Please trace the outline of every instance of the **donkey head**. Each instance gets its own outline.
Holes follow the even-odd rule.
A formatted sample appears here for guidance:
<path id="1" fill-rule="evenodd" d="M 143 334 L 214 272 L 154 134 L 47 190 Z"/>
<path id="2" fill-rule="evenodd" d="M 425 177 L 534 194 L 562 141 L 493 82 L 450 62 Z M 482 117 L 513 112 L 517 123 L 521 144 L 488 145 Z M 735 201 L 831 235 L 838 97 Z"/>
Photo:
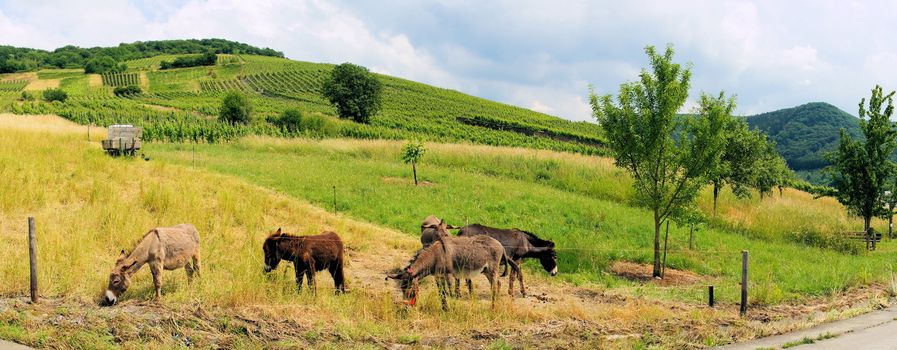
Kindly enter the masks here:
<path id="1" fill-rule="evenodd" d="M 417 297 L 418 283 L 418 279 L 409 267 L 398 272 L 387 274 L 387 279 L 394 279 L 398 281 L 404 298 L 409 305 L 414 306 Z"/>
<path id="2" fill-rule="evenodd" d="M 267 273 L 277 268 L 278 265 L 281 260 L 281 253 L 277 247 L 279 240 L 283 234 L 281 228 L 278 228 L 276 232 L 275 232 L 266 239 L 263 245 L 264 259 L 264 271 Z"/>
<path id="3" fill-rule="evenodd" d="M 123 249 L 122 250 L 115 266 L 109 276 L 109 282 L 103 298 L 100 305 L 106 306 L 110 306 L 116 303 L 119 296 L 123 294 L 130 286 L 130 276 L 129 269 L 135 265 L 137 261 L 129 261 Z"/>
<path id="4" fill-rule="evenodd" d="M 543 247 L 534 247 L 533 252 L 537 254 L 537 256 L 544 270 L 552 276 L 556 276 L 558 272 L 557 259 L 555 248 L 553 242 L 549 246 Z"/>

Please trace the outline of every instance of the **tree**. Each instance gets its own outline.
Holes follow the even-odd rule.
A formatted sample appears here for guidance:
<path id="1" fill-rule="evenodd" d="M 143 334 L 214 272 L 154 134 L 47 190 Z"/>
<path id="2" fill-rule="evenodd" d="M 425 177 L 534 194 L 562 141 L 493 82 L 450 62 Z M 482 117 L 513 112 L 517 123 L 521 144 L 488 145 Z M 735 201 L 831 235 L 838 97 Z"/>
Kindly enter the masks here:
<path id="1" fill-rule="evenodd" d="M 412 166 L 415 185 L 418 185 L 418 181 L 416 169 L 416 165 L 421 159 L 426 151 L 425 147 L 421 142 L 415 141 L 410 141 L 404 145 L 401 152 L 401 157 L 404 163 L 408 164 L 409 162 Z"/>
<path id="2" fill-rule="evenodd" d="M 603 129 L 617 166 L 624 168 L 633 176 L 636 200 L 653 211 L 654 235 L 654 260 L 653 277 L 661 277 L 661 225 L 682 206 L 693 202 L 700 189 L 706 182 L 705 174 L 719 161 L 724 145 L 722 130 L 735 106 L 734 98 L 726 98 L 722 92 L 718 97 L 702 95 L 699 102 L 699 115 L 678 117 L 677 113 L 687 99 L 691 75 L 690 70 L 672 62 L 674 51 L 669 45 L 663 55 L 658 54 L 654 47 L 649 46 L 645 50 L 651 61 L 652 71 L 642 70 L 639 81 L 622 84 L 616 102 L 611 95 L 598 96 L 593 92 L 589 94 L 594 115 Z"/>
<path id="3" fill-rule="evenodd" d="M 124 63 L 118 64 L 113 58 L 106 56 L 102 56 L 98 57 L 95 57 L 88 60 L 85 66 L 85 73 L 89 74 L 92 73 L 98 74 L 115 73 L 120 73 L 125 71 L 127 67 Z"/>
<path id="4" fill-rule="evenodd" d="M 63 90 L 59 88 L 49 89 L 43 91 L 43 96 L 46 101 L 56 101 L 65 102 L 68 97 L 67 93 Z"/>
<path id="5" fill-rule="evenodd" d="M 368 123 L 372 117 L 380 110 L 382 85 L 378 79 L 364 67 L 348 63 L 344 63 L 334 68 L 329 79 L 323 85 L 323 96 L 329 100 L 337 109 L 340 118 L 350 119 L 360 123 Z"/>
<path id="6" fill-rule="evenodd" d="M 837 192 L 836 197 L 850 212 L 863 217 L 865 231 L 869 230 L 872 217 L 889 215 L 883 206 L 883 199 L 889 177 L 893 175 L 895 165 L 889 158 L 897 147 L 897 129 L 890 119 L 893 114 L 893 91 L 885 96 L 880 86 L 876 86 L 872 91 L 867 110 L 865 97 L 859 103 L 860 128 L 866 140 L 857 140 L 841 129 L 838 148 L 826 155 L 832 164 L 828 169 L 833 176 L 833 186 Z"/>
<path id="7" fill-rule="evenodd" d="M 758 164 L 761 158 L 762 152 L 766 147 L 767 142 L 765 136 L 757 130 L 750 130 L 745 120 L 740 118 L 732 118 L 727 122 L 724 131 L 725 147 L 719 163 L 709 172 L 708 176 L 712 186 L 713 208 L 713 216 L 717 214 L 717 202 L 720 189 L 726 185 L 730 186 L 734 195 L 740 198 L 750 197 L 750 185 L 756 173 Z"/>
<path id="8" fill-rule="evenodd" d="M 219 114 L 219 119 L 227 122 L 231 124 L 248 124 L 251 120 L 251 116 L 253 108 L 248 98 L 236 91 L 230 91 L 223 98 Z"/>
<path id="9" fill-rule="evenodd" d="M 115 96 L 128 96 L 142 93 L 142 89 L 138 86 L 134 85 L 130 85 L 126 86 L 120 86 L 114 88 L 113 92 Z"/>
<path id="10" fill-rule="evenodd" d="M 783 185 L 786 185 L 791 176 L 791 171 L 784 159 L 777 153 L 775 143 L 764 143 L 760 148 L 760 158 L 754 166 L 754 175 L 751 181 L 751 186 L 758 190 L 762 201 L 764 196 L 772 192 L 775 187 L 779 187 L 781 193 Z"/>

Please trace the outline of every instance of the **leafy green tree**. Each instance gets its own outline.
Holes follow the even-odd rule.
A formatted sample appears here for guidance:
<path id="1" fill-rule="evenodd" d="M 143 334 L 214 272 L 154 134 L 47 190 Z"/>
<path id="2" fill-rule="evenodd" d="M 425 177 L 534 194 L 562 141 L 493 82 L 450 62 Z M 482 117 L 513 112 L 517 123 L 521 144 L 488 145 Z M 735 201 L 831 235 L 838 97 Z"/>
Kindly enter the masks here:
<path id="1" fill-rule="evenodd" d="M 867 109 L 865 97 L 859 105 L 860 127 L 865 139 L 854 139 L 842 129 L 839 144 L 836 150 L 827 155 L 832 164 L 829 168 L 833 178 L 833 186 L 837 191 L 837 199 L 853 213 L 863 217 L 864 223 L 864 231 L 869 231 L 872 217 L 889 215 L 883 207 L 884 192 L 887 188 L 888 178 L 892 176 L 895 166 L 889 158 L 897 148 L 897 129 L 890 119 L 893 114 L 893 91 L 886 96 L 879 85 L 872 89 Z"/>
<path id="2" fill-rule="evenodd" d="M 401 157 L 404 163 L 408 164 L 409 162 L 412 166 L 415 185 L 418 185 L 418 179 L 416 169 L 416 164 L 421 160 L 423 156 L 426 151 L 426 149 L 422 143 L 418 141 L 410 141 L 404 145 L 401 152 Z"/>
<path id="3" fill-rule="evenodd" d="M 766 195 L 770 194 L 774 188 L 779 187 L 781 193 L 781 187 L 785 186 L 790 178 L 792 173 L 784 159 L 777 152 L 774 143 L 766 143 L 759 148 L 760 152 L 760 158 L 754 165 L 754 175 L 751 181 L 751 186 L 759 191 L 761 199 Z"/>
<path id="4" fill-rule="evenodd" d="M 67 93 L 63 90 L 59 88 L 49 89 L 43 91 L 44 100 L 49 101 L 56 101 L 65 102 L 68 97 Z"/>
<path id="5" fill-rule="evenodd" d="M 95 57 L 88 60 L 85 66 L 85 73 L 89 74 L 92 73 L 98 74 L 119 73 L 126 71 L 127 67 L 124 63 L 119 64 L 113 58 L 106 56 L 102 56 L 98 57 Z"/>
<path id="6" fill-rule="evenodd" d="M 219 113 L 219 119 L 227 122 L 231 124 L 246 124 L 251 123 L 252 105 L 248 98 L 236 91 L 230 91 L 224 96 Z"/>
<path id="7" fill-rule="evenodd" d="M 740 198 L 750 197 L 750 188 L 751 182 L 756 173 L 758 164 L 767 142 L 765 136 L 757 130 L 750 130 L 745 120 L 740 118 L 730 118 L 724 130 L 725 140 L 725 147 L 719 163 L 709 172 L 708 177 L 712 186 L 713 208 L 714 217 L 717 212 L 717 202 L 720 189 L 725 185 L 729 185 L 735 195 Z"/>
<path id="8" fill-rule="evenodd" d="M 373 116 L 380 110 L 381 102 L 382 84 L 367 68 L 349 63 L 343 63 L 334 68 L 330 77 L 323 85 L 323 96 L 329 100 L 337 109 L 340 118 L 350 119 L 360 123 L 368 123 Z"/>
<path id="9" fill-rule="evenodd" d="M 599 96 L 592 92 L 590 97 L 593 113 L 604 130 L 609 146 L 618 166 L 627 169 L 633 177 L 637 201 L 653 211 L 654 231 L 654 258 L 653 277 L 661 277 L 661 227 L 679 208 L 693 202 L 702 186 L 707 182 L 705 176 L 718 162 L 724 147 L 723 129 L 735 106 L 734 98 L 728 98 L 722 93 L 717 97 L 702 95 L 700 99 L 700 113 L 694 117 L 678 118 L 677 113 L 687 99 L 691 75 L 691 70 L 672 62 L 674 51 L 669 45 L 664 54 L 658 54 L 653 46 L 649 46 L 645 50 L 651 61 L 652 71 L 642 70 L 639 81 L 622 84 L 616 101 L 609 95 Z"/>

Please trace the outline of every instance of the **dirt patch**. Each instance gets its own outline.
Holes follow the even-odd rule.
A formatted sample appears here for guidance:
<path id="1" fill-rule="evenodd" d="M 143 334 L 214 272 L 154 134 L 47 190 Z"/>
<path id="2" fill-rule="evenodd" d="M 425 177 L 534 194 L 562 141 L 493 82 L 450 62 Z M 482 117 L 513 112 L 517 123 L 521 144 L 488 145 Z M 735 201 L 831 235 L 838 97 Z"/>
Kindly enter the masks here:
<path id="1" fill-rule="evenodd" d="M 413 178 L 386 177 L 382 177 L 382 181 L 387 184 L 395 184 L 414 185 L 414 181 Z M 435 183 L 429 181 L 421 180 L 418 182 L 418 186 L 422 186 L 427 187 L 435 185 Z"/>
<path id="2" fill-rule="evenodd" d="M 29 83 L 25 88 L 25 90 L 33 91 L 34 90 L 43 90 L 55 88 L 58 88 L 60 83 L 60 79 L 37 79 L 39 80 L 34 80 Z"/>
<path id="3" fill-rule="evenodd" d="M 149 91 L 149 81 L 147 75 L 145 71 L 141 71 L 139 74 L 139 84 L 141 88 L 145 91 Z"/>
<path id="4" fill-rule="evenodd" d="M 164 111 L 168 112 L 173 111 L 180 111 L 182 110 L 172 107 L 165 106 L 150 104 L 145 104 L 142 106 L 149 108 L 160 111 Z"/>
<path id="5" fill-rule="evenodd" d="M 654 283 L 660 285 L 685 285 L 694 284 L 702 281 L 706 278 L 692 272 L 684 270 L 678 270 L 670 268 L 666 268 L 663 279 L 657 279 L 652 276 L 653 272 L 653 266 L 648 264 L 641 264 L 624 261 L 617 261 L 612 265 L 611 270 L 614 274 L 627 279 Z"/>

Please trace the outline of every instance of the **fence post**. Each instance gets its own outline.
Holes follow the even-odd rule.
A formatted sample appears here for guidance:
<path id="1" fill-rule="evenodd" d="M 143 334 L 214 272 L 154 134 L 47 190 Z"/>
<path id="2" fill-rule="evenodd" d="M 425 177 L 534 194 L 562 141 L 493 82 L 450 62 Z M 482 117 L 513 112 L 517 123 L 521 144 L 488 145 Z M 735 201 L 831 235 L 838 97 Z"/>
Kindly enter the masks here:
<path id="1" fill-rule="evenodd" d="M 709 307 L 713 308 L 715 306 L 714 293 L 714 287 L 715 286 L 711 285 L 709 286 L 708 287 L 708 303 Z"/>
<path id="2" fill-rule="evenodd" d="M 332 186 L 333 194 L 333 210 L 335 214 L 337 212 L 336 201 L 336 186 Z"/>
<path id="3" fill-rule="evenodd" d="M 741 295 L 740 316 L 746 316 L 748 297 L 748 264 L 749 254 L 747 250 L 742 250 L 742 272 Z"/>
<path id="4" fill-rule="evenodd" d="M 37 263 L 37 251 L 36 234 L 35 221 L 34 217 L 28 217 L 28 224 L 29 248 L 30 270 L 30 295 L 32 303 L 36 303 L 38 299 Z"/>

